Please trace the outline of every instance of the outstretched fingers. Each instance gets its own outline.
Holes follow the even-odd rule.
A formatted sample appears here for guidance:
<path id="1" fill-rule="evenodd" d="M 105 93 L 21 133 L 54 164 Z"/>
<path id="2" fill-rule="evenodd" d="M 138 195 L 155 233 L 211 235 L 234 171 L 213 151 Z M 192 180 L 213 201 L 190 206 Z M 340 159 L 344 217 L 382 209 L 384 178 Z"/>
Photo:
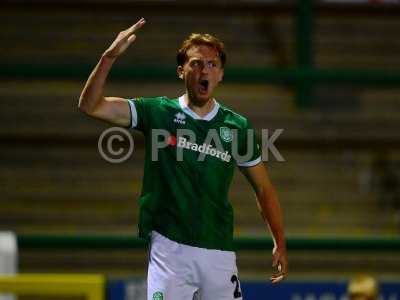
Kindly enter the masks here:
<path id="1" fill-rule="evenodd" d="M 140 19 L 140 20 L 133 25 L 127 29 L 127 33 L 130 35 L 134 33 L 134 32 L 142 27 L 146 22 L 147 21 L 143 18 Z"/>
<path id="2" fill-rule="evenodd" d="M 280 282 L 284 279 L 284 275 L 282 274 L 275 274 L 273 275 L 272 275 L 270 279 L 272 284 L 275 284 Z"/>
<path id="3" fill-rule="evenodd" d="M 271 283 L 275 284 L 281 281 L 287 276 L 288 270 L 288 264 L 286 254 L 281 253 L 280 251 L 276 251 L 273 255 L 272 263 L 273 269 L 274 267 L 275 271 L 270 278 Z"/>
<path id="4" fill-rule="evenodd" d="M 136 40 L 136 36 L 134 33 L 137 29 L 141 28 L 145 23 L 145 19 L 141 18 L 140 20 L 133 25 L 127 29 L 120 32 L 109 48 L 105 51 L 105 56 L 109 57 L 110 58 L 115 58 L 121 55 L 129 47 L 132 42 Z"/>

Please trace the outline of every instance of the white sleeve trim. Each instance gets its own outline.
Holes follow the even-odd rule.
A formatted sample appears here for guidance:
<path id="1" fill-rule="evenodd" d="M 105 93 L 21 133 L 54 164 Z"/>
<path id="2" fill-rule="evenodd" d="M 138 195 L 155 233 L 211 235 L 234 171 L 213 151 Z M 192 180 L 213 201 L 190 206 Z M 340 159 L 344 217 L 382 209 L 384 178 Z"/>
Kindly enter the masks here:
<path id="1" fill-rule="evenodd" d="M 241 163 L 237 163 L 238 166 L 241 167 L 251 167 L 256 165 L 260 163 L 261 161 L 261 156 L 256 159 L 248 162 Z"/>
<path id="2" fill-rule="evenodd" d="M 138 120 L 136 106 L 135 108 L 134 100 L 132 99 L 128 99 L 129 107 L 130 105 L 131 119 L 131 128 L 135 128 L 137 125 Z"/>

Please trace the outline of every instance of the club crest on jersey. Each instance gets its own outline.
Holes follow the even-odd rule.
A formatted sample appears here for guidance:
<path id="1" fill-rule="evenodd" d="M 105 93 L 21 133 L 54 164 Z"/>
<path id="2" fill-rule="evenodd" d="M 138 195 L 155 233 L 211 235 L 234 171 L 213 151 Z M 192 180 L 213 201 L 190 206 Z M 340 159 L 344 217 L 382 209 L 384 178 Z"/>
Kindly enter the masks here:
<path id="1" fill-rule="evenodd" d="M 220 127 L 220 137 L 226 142 L 231 142 L 233 138 L 233 135 L 231 129 L 227 127 Z"/>
<path id="2" fill-rule="evenodd" d="M 177 123 L 181 124 L 185 124 L 186 123 L 185 118 L 186 120 L 186 117 L 184 113 L 179 112 L 175 114 L 174 122 Z"/>
<path id="3" fill-rule="evenodd" d="M 155 292 L 153 295 L 153 300 L 161 300 L 165 299 L 163 297 L 163 293 L 161 292 Z"/>

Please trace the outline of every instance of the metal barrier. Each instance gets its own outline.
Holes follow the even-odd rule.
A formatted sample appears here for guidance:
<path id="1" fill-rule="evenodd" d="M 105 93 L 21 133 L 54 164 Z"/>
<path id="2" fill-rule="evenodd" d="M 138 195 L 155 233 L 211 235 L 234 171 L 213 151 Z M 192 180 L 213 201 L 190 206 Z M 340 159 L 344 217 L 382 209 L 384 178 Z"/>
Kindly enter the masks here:
<path id="1" fill-rule="evenodd" d="M 147 243 L 142 239 L 130 236 L 99 235 L 18 235 L 18 247 L 21 249 L 39 249 L 41 248 L 54 249 L 134 249 L 147 247 Z M 287 242 L 287 248 L 294 250 L 328 250 L 347 251 L 352 250 L 375 251 L 400 250 L 400 237 L 374 237 L 360 238 L 356 237 L 318 238 L 288 237 Z M 273 243 L 271 239 L 267 238 L 239 237 L 234 240 L 237 250 L 264 250 L 273 248 Z"/>
<path id="2" fill-rule="evenodd" d="M 352 15 L 360 15 L 366 17 L 373 15 L 400 15 L 400 6 L 395 4 L 368 5 L 368 3 L 357 5 L 353 3 L 331 4 L 320 1 L 306 0 L 298 0 L 296 1 L 242 3 L 238 1 L 231 1 L 228 6 L 226 1 L 211 2 L 205 7 L 201 1 L 184 2 L 180 3 L 160 1 L 152 1 L 152 3 L 123 1 L 117 4 L 107 1 L 97 1 L 95 6 L 97 10 L 111 11 L 138 11 L 142 12 L 153 11 L 155 7 L 162 7 L 163 11 L 179 11 L 183 13 L 188 13 L 204 11 L 208 14 L 245 13 L 264 16 L 270 15 L 291 14 L 294 20 L 296 30 L 293 43 L 296 56 L 294 65 L 289 68 L 276 69 L 266 68 L 231 68 L 227 67 L 225 81 L 248 83 L 279 83 L 289 84 L 294 87 L 296 94 L 295 100 L 298 106 L 305 107 L 312 105 L 313 99 L 313 92 L 315 85 L 322 82 L 331 84 L 340 83 L 370 85 L 380 85 L 397 86 L 400 82 L 400 71 L 339 69 L 320 69 L 313 65 L 313 40 L 315 21 L 317 14 L 341 16 Z M 56 78 L 86 78 L 94 65 L 70 64 L 66 65 L 52 64 L 45 64 L 41 63 L 24 65 L 1 63 L 0 68 L 0 77 L 33 78 L 43 77 Z M 133 66 L 125 67 L 117 66 L 113 68 L 112 77 L 116 79 L 162 81 L 176 80 L 176 66 L 144 65 L 137 67 Z M 40 10 L 54 8 L 45 0 L 22 3 L 15 3 L 8 1 L 6 8 L 11 9 L 26 9 L 27 4 L 32 9 Z M 85 3 L 81 1 L 62 1 L 63 7 L 72 11 L 93 9 L 93 3 Z"/>

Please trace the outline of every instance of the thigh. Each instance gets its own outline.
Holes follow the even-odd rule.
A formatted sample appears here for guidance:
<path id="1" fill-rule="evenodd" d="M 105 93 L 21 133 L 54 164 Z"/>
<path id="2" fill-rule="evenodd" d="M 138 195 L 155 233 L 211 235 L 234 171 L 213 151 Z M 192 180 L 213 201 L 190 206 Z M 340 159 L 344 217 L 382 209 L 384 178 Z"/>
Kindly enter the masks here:
<path id="1" fill-rule="evenodd" d="M 148 283 L 147 292 L 147 300 L 192 300 L 197 289 L 198 288 L 189 284 L 183 279 L 179 277 L 170 275 L 166 276 L 158 269 L 153 268 L 149 264 L 149 269 L 147 283 Z"/>
<path id="2" fill-rule="evenodd" d="M 213 270 L 206 279 L 203 280 L 200 292 L 201 300 L 216 300 L 214 299 L 223 300 L 242 300 L 242 293 L 239 279 L 237 271 L 219 270 Z"/>
<path id="3" fill-rule="evenodd" d="M 151 248 L 149 258 L 147 285 L 147 300 L 192 300 L 194 294 L 198 288 L 189 280 L 191 277 L 191 268 L 189 268 L 187 261 L 182 253 L 181 245 L 156 235 L 152 239 Z"/>
<path id="4" fill-rule="evenodd" d="M 215 253 L 207 253 L 207 255 L 202 258 L 201 275 L 202 280 L 200 292 L 201 300 L 242 300 L 242 294 L 236 263 L 236 257 L 234 253 L 230 252 L 225 252 L 215 251 Z"/>

